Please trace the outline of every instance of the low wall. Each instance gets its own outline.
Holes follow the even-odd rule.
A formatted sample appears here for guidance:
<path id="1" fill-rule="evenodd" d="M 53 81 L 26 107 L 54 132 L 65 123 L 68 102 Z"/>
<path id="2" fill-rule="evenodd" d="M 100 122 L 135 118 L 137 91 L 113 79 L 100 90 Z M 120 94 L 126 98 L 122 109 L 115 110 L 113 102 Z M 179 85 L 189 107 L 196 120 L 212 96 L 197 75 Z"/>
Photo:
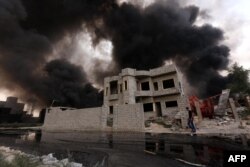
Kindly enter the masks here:
<path id="1" fill-rule="evenodd" d="M 142 108 L 142 104 L 126 104 L 124 105 L 114 106 L 114 119 L 113 130 L 116 131 L 144 131 L 145 128 L 144 123 L 144 113 Z"/>
<path id="2" fill-rule="evenodd" d="M 52 108 L 47 111 L 43 127 L 44 130 L 102 130 L 104 127 L 103 120 L 102 116 L 107 114 L 101 114 L 107 112 L 104 107 L 92 108 L 81 109 L 69 110 L 65 110 L 63 111 L 58 107 L 55 108 Z"/>
<path id="3" fill-rule="evenodd" d="M 70 131 L 74 130 L 79 131 L 100 131 L 104 130 L 113 131 L 144 131 L 145 126 L 144 125 L 144 113 L 142 109 L 142 104 L 127 104 L 125 105 L 114 106 L 113 115 L 109 115 L 109 107 L 105 106 L 96 108 L 76 109 L 72 110 L 73 109 L 68 109 L 63 111 L 60 107 L 56 107 L 52 108 L 48 111 L 46 111 L 45 121 L 44 122 L 43 129 L 49 131 Z M 109 117 L 113 117 L 113 125 L 108 127 L 107 125 L 107 121 Z"/>

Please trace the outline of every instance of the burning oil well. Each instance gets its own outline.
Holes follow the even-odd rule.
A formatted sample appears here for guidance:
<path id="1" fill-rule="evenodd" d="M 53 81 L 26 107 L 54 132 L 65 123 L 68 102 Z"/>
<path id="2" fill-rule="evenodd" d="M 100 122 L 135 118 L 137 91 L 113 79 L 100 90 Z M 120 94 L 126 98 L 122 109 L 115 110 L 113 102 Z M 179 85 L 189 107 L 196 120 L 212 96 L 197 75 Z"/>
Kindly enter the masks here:
<path id="1" fill-rule="evenodd" d="M 105 70 L 101 69 L 96 65 L 92 74 L 96 83 L 100 82 L 105 76 L 119 72 L 123 68 L 130 67 L 138 69 L 148 69 L 164 65 L 166 60 L 172 60 L 179 67 L 191 86 L 196 87 L 200 96 L 206 96 L 218 93 L 225 87 L 228 78 L 220 76 L 218 71 L 226 68 L 229 61 L 229 47 L 220 44 L 223 40 L 223 31 L 208 24 L 200 26 L 195 25 L 196 21 L 202 14 L 197 6 L 183 6 L 174 1 L 158 1 L 144 8 L 139 5 L 134 5 L 130 3 L 119 3 L 115 0 L 44 0 L 40 1 L 28 0 L 0 0 L 0 73 L 2 80 L 0 84 L 1 88 L 13 90 L 27 101 L 31 95 L 42 105 L 49 105 L 53 99 L 57 99 L 61 105 L 76 107 L 88 107 L 102 105 L 102 93 L 90 83 L 88 76 L 82 68 L 71 61 L 71 47 L 61 48 L 60 52 L 55 52 L 55 46 L 67 37 L 73 39 L 79 33 L 83 32 L 83 26 L 91 34 L 94 46 L 104 39 L 110 41 L 113 45 L 111 66 Z M 74 45 L 74 42 L 69 44 Z"/>

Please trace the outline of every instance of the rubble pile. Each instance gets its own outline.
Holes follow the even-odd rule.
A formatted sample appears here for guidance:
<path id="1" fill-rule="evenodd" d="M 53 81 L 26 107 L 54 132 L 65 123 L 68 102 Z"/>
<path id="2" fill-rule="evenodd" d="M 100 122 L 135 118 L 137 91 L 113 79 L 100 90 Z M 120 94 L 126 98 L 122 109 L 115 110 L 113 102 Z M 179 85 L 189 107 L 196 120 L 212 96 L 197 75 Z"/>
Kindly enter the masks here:
<path id="1" fill-rule="evenodd" d="M 228 116 L 223 116 L 225 117 L 215 117 L 215 119 L 217 126 L 229 125 L 235 122 L 235 119 Z"/>
<path id="2" fill-rule="evenodd" d="M 60 160 L 56 159 L 58 158 L 53 157 L 53 154 L 51 153 L 47 155 L 39 156 L 32 155 L 23 153 L 23 152 L 17 150 L 11 149 L 7 147 L 0 146 L 0 153 L 1 157 L 4 161 L 8 163 L 12 163 L 17 156 L 22 156 L 28 158 L 31 163 L 34 164 L 38 164 L 35 166 L 40 167 L 83 167 L 83 165 L 79 163 L 74 162 L 70 162 L 68 158 Z"/>

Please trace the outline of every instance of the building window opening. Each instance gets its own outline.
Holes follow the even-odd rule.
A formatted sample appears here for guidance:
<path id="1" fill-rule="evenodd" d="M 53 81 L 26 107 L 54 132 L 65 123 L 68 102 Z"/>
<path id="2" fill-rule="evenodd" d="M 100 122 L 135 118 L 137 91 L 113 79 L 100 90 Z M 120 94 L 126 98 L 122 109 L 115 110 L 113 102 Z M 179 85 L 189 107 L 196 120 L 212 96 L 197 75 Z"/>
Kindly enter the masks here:
<path id="1" fill-rule="evenodd" d="M 110 82 L 110 93 L 113 94 L 118 94 L 118 81 L 114 81 Z"/>
<path id="2" fill-rule="evenodd" d="M 141 90 L 150 90 L 149 82 L 142 82 L 141 85 Z"/>
<path id="3" fill-rule="evenodd" d="M 140 98 L 138 97 L 136 97 L 135 100 L 136 103 L 139 103 L 140 102 Z"/>
<path id="4" fill-rule="evenodd" d="M 162 117 L 162 113 L 161 104 L 160 102 L 156 102 L 155 104 L 157 116 L 160 117 Z"/>
<path id="5" fill-rule="evenodd" d="M 157 91 L 158 91 L 158 83 L 156 82 L 154 82 L 153 86 L 154 84 L 154 90 Z"/>
<path id="6" fill-rule="evenodd" d="M 120 92 L 121 94 L 123 90 L 122 85 L 121 83 L 120 85 Z"/>
<path id="7" fill-rule="evenodd" d="M 164 89 L 171 88 L 175 87 L 174 80 L 172 79 L 168 79 L 170 80 L 164 80 L 163 83 L 163 87 Z"/>
<path id="8" fill-rule="evenodd" d="M 177 101 L 169 101 L 165 102 L 165 104 L 167 108 L 170 107 L 178 107 L 178 105 Z"/>
<path id="9" fill-rule="evenodd" d="M 113 106 L 109 106 L 109 114 L 112 115 L 113 113 Z"/>
<path id="10" fill-rule="evenodd" d="M 127 90 L 127 81 L 123 82 L 125 83 L 125 90 Z"/>
<path id="11" fill-rule="evenodd" d="M 153 110 L 153 103 L 144 103 L 143 106 L 144 112 L 152 112 Z"/>

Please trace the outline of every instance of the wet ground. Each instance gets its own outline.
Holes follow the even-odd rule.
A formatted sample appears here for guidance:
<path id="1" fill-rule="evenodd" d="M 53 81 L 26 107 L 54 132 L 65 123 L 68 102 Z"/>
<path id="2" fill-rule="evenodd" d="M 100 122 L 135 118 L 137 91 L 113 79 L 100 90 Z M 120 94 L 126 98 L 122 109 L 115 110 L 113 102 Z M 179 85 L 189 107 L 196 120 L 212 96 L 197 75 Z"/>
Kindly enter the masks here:
<path id="1" fill-rule="evenodd" d="M 23 130 L 0 130 L 0 145 L 9 147 L 21 150 L 27 153 L 38 155 L 43 155 L 53 153 L 58 159 L 69 158 L 73 161 L 81 163 L 87 167 L 101 167 L 105 166 L 112 167 L 177 167 L 190 167 L 185 163 L 179 161 L 184 160 L 191 163 L 200 164 L 213 167 L 218 167 L 222 166 L 223 152 L 229 150 L 250 150 L 250 142 L 245 135 L 235 136 L 226 136 L 214 137 L 213 135 L 207 136 L 197 136 L 169 134 L 136 133 L 126 133 L 82 132 L 64 132 L 52 133 L 39 131 Z"/>

